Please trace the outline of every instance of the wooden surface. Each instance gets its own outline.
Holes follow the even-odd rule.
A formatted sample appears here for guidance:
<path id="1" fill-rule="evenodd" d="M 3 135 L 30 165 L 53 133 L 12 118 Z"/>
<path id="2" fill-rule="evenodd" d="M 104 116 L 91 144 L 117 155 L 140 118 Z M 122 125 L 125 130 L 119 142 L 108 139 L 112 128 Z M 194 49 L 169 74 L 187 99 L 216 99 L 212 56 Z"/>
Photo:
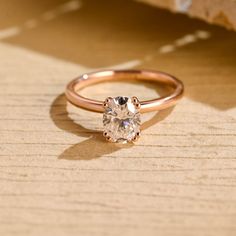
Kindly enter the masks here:
<path id="1" fill-rule="evenodd" d="M 119 235 L 210 236 L 236 236 L 236 52 L 236 34 L 181 15 L 176 15 L 141 4 L 127 1 L 96 1 L 70 2 L 65 5 L 64 1 L 15 1 L 0 1 L 0 145 L 0 235 L 8 236 L 13 235 L 56 235 L 60 236 L 71 235 Z M 142 68 L 163 70 L 173 74 L 182 79 L 186 86 L 186 96 L 175 108 L 157 114 L 153 113 L 143 116 L 143 136 L 136 145 L 121 146 L 105 143 L 100 133 L 102 126 L 101 115 L 77 109 L 71 105 L 67 105 L 63 94 L 66 83 L 79 74 L 100 68 Z M 130 95 L 139 95 L 140 99 L 152 97 L 164 92 L 150 84 L 126 83 L 122 86 L 116 83 L 99 85 L 82 91 L 85 95 L 98 98 L 119 94 Z"/>
<path id="2" fill-rule="evenodd" d="M 166 0 L 136 0 L 141 2 L 148 3 L 154 6 L 165 8 L 171 10 L 175 12 L 188 14 L 189 16 L 194 17 L 200 18 L 208 22 L 220 25 L 230 29 L 236 30 L 236 0 Z"/>

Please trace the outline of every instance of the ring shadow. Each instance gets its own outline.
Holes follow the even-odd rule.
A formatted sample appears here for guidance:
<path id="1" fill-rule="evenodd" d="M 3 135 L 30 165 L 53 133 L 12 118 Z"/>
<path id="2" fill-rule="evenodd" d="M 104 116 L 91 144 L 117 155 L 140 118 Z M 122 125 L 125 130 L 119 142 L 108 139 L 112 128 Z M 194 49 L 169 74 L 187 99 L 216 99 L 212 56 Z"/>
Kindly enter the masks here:
<path id="1" fill-rule="evenodd" d="M 64 93 L 57 96 L 51 105 L 50 112 L 50 116 L 55 125 L 60 129 L 86 139 L 85 140 L 73 145 L 65 150 L 57 159 L 74 160 L 90 160 L 99 158 L 105 155 L 108 155 L 112 153 L 121 149 L 130 148 L 136 145 L 132 143 L 124 144 L 110 143 L 105 140 L 103 136 L 101 131 L 98 131 L 87 128 L 77 123 L 69 116 L 69 112 L 67 110 L 67 100 Z M 166 118 L 173 110 L 173 107 L 156 112 L 154 116 L 150 119 L 146 121 L 142 124 L 142 130 L 145 130 Z M 162 92 L 159 91 L 159 94 L 162 94 Z"/>

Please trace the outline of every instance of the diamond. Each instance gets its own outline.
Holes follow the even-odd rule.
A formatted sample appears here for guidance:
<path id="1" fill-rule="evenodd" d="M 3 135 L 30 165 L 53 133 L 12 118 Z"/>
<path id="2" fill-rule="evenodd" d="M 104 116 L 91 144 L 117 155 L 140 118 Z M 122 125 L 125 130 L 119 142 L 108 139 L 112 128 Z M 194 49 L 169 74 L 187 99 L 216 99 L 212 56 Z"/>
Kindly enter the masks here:
<path id="1" fill-rule="evenodd" d="M 140 133 L 140 125 L 141 123 L 139 110 L 140 104 L 136 97 L 130 98 L 131 97 L 117 96 L 119 97 L 112 98 L 110 97 L 106 99 L 104 103 L 105 111 L 103 117 L 104 135 L 109 141 L 114 142 L 118 142 L 125 143 L 129 142 L 134 141 L 139 137 Z"/>

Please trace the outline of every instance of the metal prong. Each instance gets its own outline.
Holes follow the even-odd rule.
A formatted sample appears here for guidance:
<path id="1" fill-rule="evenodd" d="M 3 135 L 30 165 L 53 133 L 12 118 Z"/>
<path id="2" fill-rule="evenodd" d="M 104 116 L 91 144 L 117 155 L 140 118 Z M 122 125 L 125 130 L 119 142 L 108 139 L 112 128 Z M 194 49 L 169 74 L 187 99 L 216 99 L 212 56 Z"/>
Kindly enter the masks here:
<path id="1" fill-rule="evenodd" d="M 108 142 L 112 142 L 112 141 L 111 137 L 106 137 L 106 139 Z"/>
<path id="2" fill-rule="evenodd" d="M 108 104 L 112 98 L 111 97 L 107 97 L 104 102 L 103 105 L 104 107 L 108 107 Z"/>
<path id="3" fill-rule="evenodd" d="M 139 103 L 135 104 L 136 109 L 140 109 L 141 105 L 142 104 Z"/>
<path id="4" fill-rule="evenodd" d="M 139 102 L 137 97 L 133 96 L 131 99 L 132 103 L 135 104 L 138 102 Z"/>
<path id="5" fill-rule="evenodd" d="M 141 105 L 137 97 L 135 97 L 135 96 L 131 98 L 133 104 L 135 105 L 136 109 L 140 109 Z"/>
<path id="6" fill-rule="evenodd" d="M 137 132 L 133 139 L 133 141 L 137 141 L 140 137 L 140 132 Z"/>
<path id="7" fill-rule="evenodd" d="M 112 100 L 112 97 L 107 97 L 105 100 L 106 104 L 107 103 L 111 102 L 109 101 Z"/>
<path id="8" fill-rule="evenodd" d="M 105 102 L 107 101 L 103 102 L 103 107 L 106 107 L 104 108 L 108 107 L 108 103 Z"/>

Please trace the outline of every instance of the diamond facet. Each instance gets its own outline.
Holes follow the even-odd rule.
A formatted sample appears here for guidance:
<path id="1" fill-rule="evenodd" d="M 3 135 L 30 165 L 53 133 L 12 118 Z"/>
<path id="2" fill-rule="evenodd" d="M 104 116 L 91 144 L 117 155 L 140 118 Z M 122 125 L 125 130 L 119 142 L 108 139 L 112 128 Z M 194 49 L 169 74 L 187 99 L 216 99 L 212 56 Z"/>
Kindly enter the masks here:
<path id="1" fill-rule="evenodd" d="M 104 104 L 105 110 L 103 117 L 104 135 L 109 141 L 114 142 L 119 142 L 124 143 L 134 141 L 139 137 L 140 133 L 140 126 L 141 122 L 140 119 L 139 106 L 139 102 L 137 98 L 133 99 L 129 97 L 119 96 L 120 97 L 110 98 L 110 97 L 106 99 Z"/>

